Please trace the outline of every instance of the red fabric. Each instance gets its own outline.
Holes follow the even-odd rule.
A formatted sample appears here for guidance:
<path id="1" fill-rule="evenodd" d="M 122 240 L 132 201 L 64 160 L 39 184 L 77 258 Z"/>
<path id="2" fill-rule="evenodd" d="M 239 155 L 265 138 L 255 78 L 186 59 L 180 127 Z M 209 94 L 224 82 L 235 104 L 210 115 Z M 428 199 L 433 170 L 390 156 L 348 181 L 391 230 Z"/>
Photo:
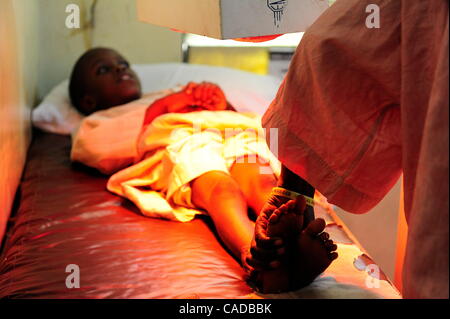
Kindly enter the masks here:
<path id="1" fill-rule="evenodd" d="M 21 186 L 21 204 L 13 219 L 14 224 L 9 230 L 0 261 L 0 298 L 183 298 L 196 296 L 200 298 L 235 298 L 252 292 L 242 279 L 243 273 L 240 266 L 220 244 L 206 219 L 198 218 L 189 223 L 176 223 L 142 216 L 136 207 L 126 200 L 106 191 L 107 177 L 80 166 L 72 166 L 69 159 L 70 138 L 51 134 L 38 133 L 28 155 L 28 162 Z M 70 264 L 76 264 L 80 267 L 81 289 L 68 289 L 65 284 L 66 276 L 65 267 Z"/>

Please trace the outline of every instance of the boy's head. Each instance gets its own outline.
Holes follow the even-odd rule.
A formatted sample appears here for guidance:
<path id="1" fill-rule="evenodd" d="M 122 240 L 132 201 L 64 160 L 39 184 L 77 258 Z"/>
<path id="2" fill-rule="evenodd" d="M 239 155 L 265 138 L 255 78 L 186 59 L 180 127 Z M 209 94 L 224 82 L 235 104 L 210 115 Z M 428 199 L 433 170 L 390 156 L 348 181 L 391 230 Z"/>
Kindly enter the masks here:
<path id="1" fill-rule="evenodd" d="M 96 111 L 127 103 L 141 97 L 141 87 L 139 79 L 126 60 L 117 52 L 111 49 L 105 48 L 96 48 L 88 51 L 81 56 L 76 63 L 72 71 L 69 88 L 70 96 L 73 105 L 83 114 L 88 115 Z"/>

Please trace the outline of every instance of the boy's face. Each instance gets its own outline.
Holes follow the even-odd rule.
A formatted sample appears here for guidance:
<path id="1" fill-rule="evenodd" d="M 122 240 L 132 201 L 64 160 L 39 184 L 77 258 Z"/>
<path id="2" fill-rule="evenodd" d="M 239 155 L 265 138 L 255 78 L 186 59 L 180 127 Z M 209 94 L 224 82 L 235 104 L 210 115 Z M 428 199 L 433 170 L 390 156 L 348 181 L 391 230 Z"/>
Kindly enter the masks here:
<path id="1" fill-rule="evenodd" d="M 85 94 L 81 100 L 82 108 L 91 113 L 98 110 L 105 109 L 130 102 L 141 97 L 141 86 L 138 78 L 134 71 L 130 68 L 128 61 L 115 51 L 108 49 L 98 49 L 88 56 L 81 67 L 82 79 L 85 90 Z"/>

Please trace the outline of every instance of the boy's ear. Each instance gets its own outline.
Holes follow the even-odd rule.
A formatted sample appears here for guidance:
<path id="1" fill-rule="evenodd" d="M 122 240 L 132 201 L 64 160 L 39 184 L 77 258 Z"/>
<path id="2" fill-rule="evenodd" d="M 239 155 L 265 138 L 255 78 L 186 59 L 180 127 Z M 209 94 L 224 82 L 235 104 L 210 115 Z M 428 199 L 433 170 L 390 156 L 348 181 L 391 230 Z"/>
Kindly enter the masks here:
<path id="1" fill-rule="evenodd" d="M 96 111 L 97 106 L 97 102 L 96 101 L 93 97 L 89 95 L 85 95 L 81 100 L 81 106 L 85 113 L 90 114 Z"/>

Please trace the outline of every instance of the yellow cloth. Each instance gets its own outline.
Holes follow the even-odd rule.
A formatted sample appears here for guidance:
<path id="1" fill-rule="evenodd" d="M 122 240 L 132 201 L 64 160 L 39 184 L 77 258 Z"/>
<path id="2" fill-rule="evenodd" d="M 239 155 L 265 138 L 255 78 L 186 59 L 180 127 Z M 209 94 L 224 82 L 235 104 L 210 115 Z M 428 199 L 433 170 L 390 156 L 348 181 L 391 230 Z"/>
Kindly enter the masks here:
<path id="1" fill-rule="evenodd" d="M 139 101 L 130 104 L 95 113 L 85 119 L 74 136 L 71 158 L 97 169 L 106 174 L 112 174 L 107 185 L 107 190 L 127 198 L 136 204 L 144 215 L 184 222 L 192 220 L 196 214 L 203 214 L 192 205 L 190 182 L 208 171 L 222 171 L 228 173 L 234 162 L 244 155 L 259 155 L 257 160 L 270 163 L 273 172 L 278 175 L 280 171 L 280 164 L 268 148 L 260 122 L 260 116 L 250 113 L 246 114 L 229 111 L 206 111 L 187 113 L 168 113 L 157 118 L 141 132 L 141 126 L 147 106 L 145 102 Z"/>

